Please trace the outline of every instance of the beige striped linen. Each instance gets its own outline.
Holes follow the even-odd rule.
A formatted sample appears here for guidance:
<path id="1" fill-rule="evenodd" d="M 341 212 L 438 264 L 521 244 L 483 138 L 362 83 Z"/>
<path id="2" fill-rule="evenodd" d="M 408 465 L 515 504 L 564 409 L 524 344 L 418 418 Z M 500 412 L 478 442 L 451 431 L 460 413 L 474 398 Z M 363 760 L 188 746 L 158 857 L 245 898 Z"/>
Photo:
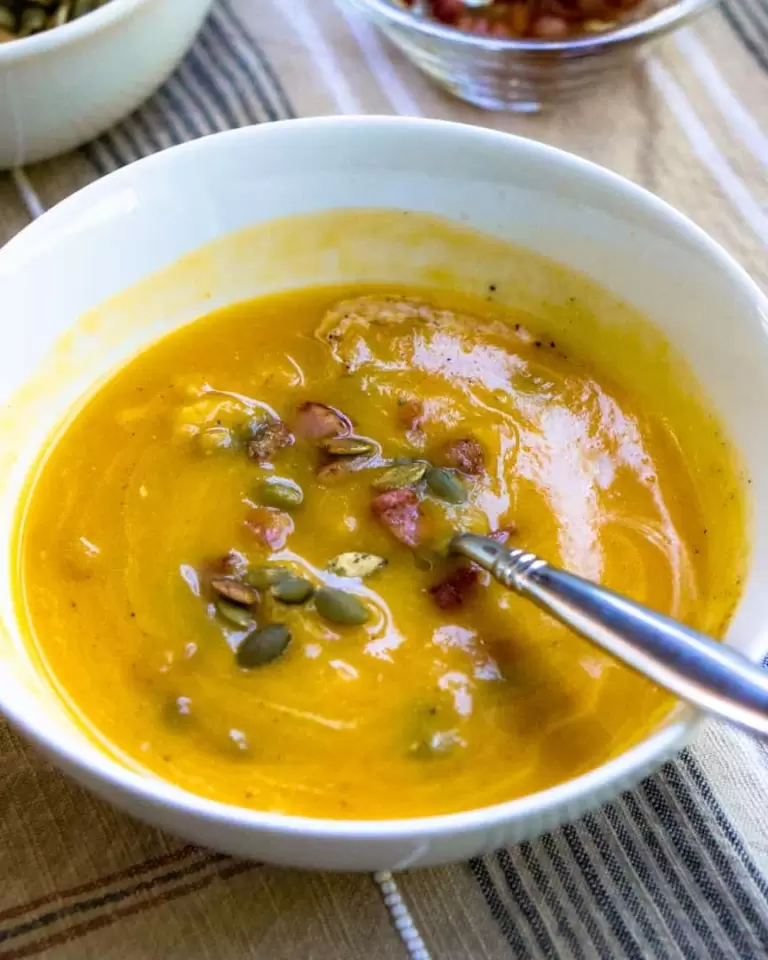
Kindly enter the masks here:
<path id="1" fill-rule="evenodd" d="M 300 873 L 241 861 L 196 848 L 129 820 L 59 775 L 8 729 L 0 725 L 0 959 L 44 956 L 59 960 L 116 960 L 120 958 L 314 958 L 489 960 L 493 958 L 768 958 L 768 750 L 740 734 L 711 725 L 692 749 L 637 788 L 597 813 L 539 840 L 465 864 L 389 877 Z M 79 152 L 0 177 L 0 242 L 5 242 L 42 211 L 117 166 L 190 137 L 241 124 L 332 113 L 392 113 L 447 118 L 513 132 L 573 151 L 633 179 L 684 211 L 732 252 L 763 286 L 768 282 L 768 10 L 764 0 L 729 0 L 694 26 L 661 43 L 618 82 L 561 111 L 531 118 L 484 113 L 449 98 L 417 73 L 365 23 L 327 0 L 219 0 L 194 49 L 161 92 L 121 126 Z"/>

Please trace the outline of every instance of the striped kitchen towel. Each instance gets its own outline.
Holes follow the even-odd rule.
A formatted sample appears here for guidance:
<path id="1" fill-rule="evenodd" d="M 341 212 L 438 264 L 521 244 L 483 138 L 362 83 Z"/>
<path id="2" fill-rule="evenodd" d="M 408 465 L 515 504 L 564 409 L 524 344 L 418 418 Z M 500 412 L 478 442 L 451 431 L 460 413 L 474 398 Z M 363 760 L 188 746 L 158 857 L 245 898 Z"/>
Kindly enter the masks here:
<path id="1" fill-rule="evenodd" d="M 55 960 L 264 957 L 270 960 L 338 960 L 555 958 L 582 959 L 768 958 L 768 751 L 737 732 L 711 725 L 681 757 L 601 811 L 534 841 L 456 866 L 397 875 L 356 876 L 300 873 L 242 861 L 192 847 L 127 819 L 57 773 L 0 724 L 0 959 L 46 956 Z M 89 181 L 148 153 L 213 131 L 301 115 L 368 112 L 436 116 L 505 129 L 564 147 L 629 176 L 684 210 L 735 254 L 761 283 L 768 281 L 768 7 L 765 0 L 724 0 L 720 9 L 666 41 L 621 80 L 577 104 L 538 118 L 486 114 L 448 98 L 412 69 L 366 24 L 327 0 L 219 0 L 190 54 L 160 92 L 128 120 L 89 146 L 66 157 L 0 176 L 0 243 L 42 211 Z"/>

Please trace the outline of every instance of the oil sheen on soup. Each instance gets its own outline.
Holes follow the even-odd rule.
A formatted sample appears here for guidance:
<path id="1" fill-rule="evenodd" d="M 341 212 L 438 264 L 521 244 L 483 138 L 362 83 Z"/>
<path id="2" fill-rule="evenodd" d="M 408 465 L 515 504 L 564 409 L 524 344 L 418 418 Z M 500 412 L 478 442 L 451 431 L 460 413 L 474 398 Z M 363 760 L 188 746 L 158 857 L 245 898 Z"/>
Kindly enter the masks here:
<path id="1" fill-rule="evenodd" d="M 29 615 L 30 636 L 53 682 L 94 738 L 129 764 L 204 796 L 261 810 L 334 818 L 385 818 L 429 815 L 481 807 L 538 791 L 585 772 L 640 740 L 670 711 L 670 697 L 447 552 L 452 531 L 489 533 L 712 632 L 722 632 L 735 598 L 712 587 L 700 485 L 669 419 L 650 412 L 616 379 L 591 368 L 589 356 L 566 354 L 541 318 L 521 316 L 481 300 L 435 290 L 349 287 L 306 289 L 236 305 L 194 322 L 147 349 L 86 400 L 54 441 L 33 484 L 21 527 L 19 591 Z M 720 443 L 702 409 L 700 443 Z M 725 466 L 719 482 L 726 492 L 733 478 Z"/>

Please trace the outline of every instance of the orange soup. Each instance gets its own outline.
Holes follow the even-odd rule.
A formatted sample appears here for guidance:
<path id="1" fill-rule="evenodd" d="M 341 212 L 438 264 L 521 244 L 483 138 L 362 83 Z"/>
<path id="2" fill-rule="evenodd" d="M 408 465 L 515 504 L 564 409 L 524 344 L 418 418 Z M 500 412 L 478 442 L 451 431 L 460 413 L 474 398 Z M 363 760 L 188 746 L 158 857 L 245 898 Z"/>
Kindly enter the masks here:
<path id="1" fill-rule="evenodd" d="M 447 551 L 452 531 L 488 532 L 715 634 L 723 633 L 738 588 L 714 589 L 701 478 L 675 433 L 675 419 L 647 409 L 615 376 L 564 350 L 544 319 L 515 314 L 483 300 L 432 290 L 348 287 L 293 291 L 224 309 L 189 325 L 147 349 L 86 399 L 52 444 L 33 484 L 20 529 L 19 596 L 36 650 L 58 690 L 94 737 L 124 762 L 206 797 L 261 810 L 331 818 L 386 818 L 430 815 L 481 807 L 538 791 L 585 772 L 647 736 L 673 706 L 669 697 Z M 736 471 L 724 446 L 717 481 L 727 515 L 720 526 L 742 536 Z M 702 446 L 722 445 L 704 408 L 685 414 Z"/>

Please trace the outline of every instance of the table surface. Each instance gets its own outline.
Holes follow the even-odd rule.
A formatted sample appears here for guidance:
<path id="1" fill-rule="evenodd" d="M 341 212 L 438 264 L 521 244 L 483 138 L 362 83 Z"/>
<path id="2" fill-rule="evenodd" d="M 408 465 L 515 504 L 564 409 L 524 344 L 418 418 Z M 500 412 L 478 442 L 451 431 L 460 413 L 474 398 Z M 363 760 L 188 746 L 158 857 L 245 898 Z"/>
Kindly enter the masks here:
<path id="1" fill-rule="evenodd" d="M 120 958 L 268 958 L 276 960 L 496 958 L 723 958 L 768 957 L 768 750 L 741 734 L 711 725 L 692 748 L 636 789 L 594 814 L 538 840 L 465 864 L 392 876 L 303 873 L 237 860 L 196 848 L 128 819 L 62 777 L 0 723 L 0 959 L 46 956 L 55 960 L 116 960 Z M 77 153 L 0 176 L 0 244 L 33 218 L 84 184 L 142 155 L 215 130 L 286 117 L 342 113 L 393 113 L 448 118 L 518 133 L 573 151 L 639 182 L 685 212 L 733 253 L 765 288 L 768 279 L 768 7 L 765 0 L 727 0 L 697 24 L 662 42 L 619 81 L 558 112 L 532 117 L 487 114 L 450 99 L 413 70 L 364 23 L 324 0 L 218 0 L 193 50 L 163 90 L 119 127 Z"/>

